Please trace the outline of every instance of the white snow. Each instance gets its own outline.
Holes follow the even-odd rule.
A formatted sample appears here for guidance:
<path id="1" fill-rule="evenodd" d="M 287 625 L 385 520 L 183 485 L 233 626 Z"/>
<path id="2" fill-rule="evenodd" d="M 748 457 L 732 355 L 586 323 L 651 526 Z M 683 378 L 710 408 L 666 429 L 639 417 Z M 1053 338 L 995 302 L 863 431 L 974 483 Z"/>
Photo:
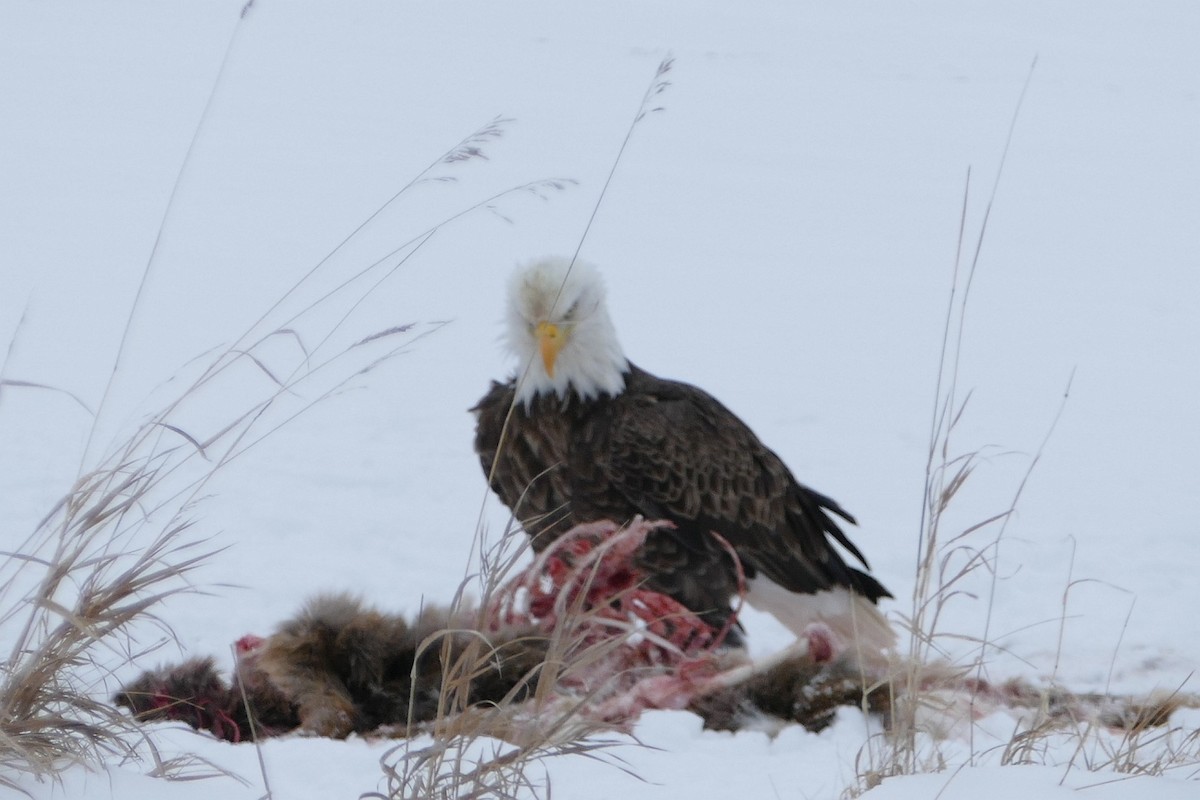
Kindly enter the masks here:
<path id="1" fill-rule="evenodd" d="M 100 5 L 0 4 L 0 333 L 3 378 L 52 385 L 75 395 L 6 386 L 0 396 L 0 486 L 4 543 L 21 542 L 76 477 L 207 364 L 209 349 L 231 343 L 311 268 L 321 269 L 269 316 L 265 329 L 294 328 L 313 364 L 378 330 L 415 322 L 402 355 L 356 377 L 387 345 L 315 374 L 258 432 L 307 409 L 222 469 L 194 510 L 198 533 L 227 548 L 192 578 L 206 593 L 174 598 L 158 612 L 180 637 L 118 677 L 182 655 L 226 655 L 237 636 L 268 632 L 317 590 L 353 590 L 388 611 L 448 602 L 465 574 L 478 525 L 499 533 L 508 516 L 481 479 L 467 408 L 514 367 L 501 345 L 504 285 L 515 263 L 576 250 L 604 272 L 612 318 L 627 356 L 643 368 L 704 387 L 746 420 L 804 482 L 835 498 L 860 520 L 850 535 L 897 598 L 883 607 L 893 615 L 909 609 L 934 382 L 968 167 L 972 171 L 964 244 L 969 256 L 979 233 L 1018 97 L 1037 57 L 990 214 L 963 340 L 960 388 L 972 392 L 957 435 L 960 450 L 988 449 L 949 515 L 959 529 L 1005 509 L 1071 385 L 1069 397 L 999 545 L 996 584 L 980 569 L 942 615 L 941 630 L 992 639 L 988 675 L 1054 679 L 1076 690 L 1134 692 L 1185 688 L 1200 659 L 1197 523 L 1200 363 L 1200 5 L 1180 0 L 1147 5 L 1082 0 L 897 4 L 771 2 L 286 3 L 272 0 L 181 5 L 126 0 Z M 839 797 L 878 723 L 846 709 L 824 733 L 710 733 L 685 712 L 648 713 L 619 755 L 644 783 L 613 766 L 570 756 L 543 762 L 557 797 Z M 1196 797 L 1195 765 L 1157 778 L 1087 770 L 1068 741 L 1047 753 L 1048 766 L 1009 767 L 953 741 L 946 772 L 885 780 L 868 798 L 1056 798 L 1086 786 L 1090 798 Z M 193 752 L 247 779 L 164 784 L 139 764 L 111 764 L 103 775 L 70 768 L 60 784 L 20 783 L 33 797 L 260 798 L 264 792 L 256 750 L 159 728 L 165 751 Z M 275 798 L 357 796 L 383 785 L 378 762 L 392 743 L 282 738 L 261 747 Z M 179 426 L 202 440 L 275 387 L 263 371 L 246 360 L 180 410 Z M 514 119 L 481 160 L 434 167 L 431 180 L 406 192 L 325 263 L 323 257 L 450 146 L 499 115 Z M 667 89 L 633 134 L 591 228 L 588 219 L 655 67 L 670 53 L 676 59 Z M 550 177 L 579 184 L 507 194 L 442 228 L 407 261 L 392 253 L 443 219 L 509 188 Z M 279 335 L 255 351 L 271 372 L 288 376 L 305 361 L 293 335 Z M 791 636 L 765 615 L 746 612 L 750 646 L 760 656 L 787 646 Z M 315 310 L 293 315 L 382 257 L 380 267 Z M 972 658 L 970 642 L 942 640 L 953 658 Z M 1200 719 L 1180 711 L 1176 724 L 1195 731 Z M 344 377 L 345 387 L 307 407 Z"/>

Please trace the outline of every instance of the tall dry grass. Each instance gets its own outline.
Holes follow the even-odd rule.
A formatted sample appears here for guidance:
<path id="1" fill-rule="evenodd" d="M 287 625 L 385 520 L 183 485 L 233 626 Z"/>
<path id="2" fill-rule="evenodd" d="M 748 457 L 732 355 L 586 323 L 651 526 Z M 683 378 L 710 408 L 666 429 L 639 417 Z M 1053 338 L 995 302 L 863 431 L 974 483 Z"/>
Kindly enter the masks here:
<path id="1" fill-rule="evenodd" d="M 625 643 L 619 635 L 591 643 L 583 633 L 596 619 L 595 614 L 579 606 L 562 609 L 560 620 L 550 635 L 545 660 L 505 701 L 486 708 L 466 707 L 467 688 L 473 676 L 492 667 L 493 650 L 485 639 L 477 639 L 455 659 L 450 659 L 449 641 L 429 641 L 429 647 L 443 646 L 443 662 L 450 665 L 444 672 L 438 717 L 421 738 L 404 740 L 381 759 L 387 791 L 363 796 L 393 799 L 486 797 L 509 798 L 549 795 L 549 778 L 544 769 L 537 769 L 546 759 L 561 756 L 599 758 L 620 766 L 610 749 L 619 742 L 604 735 L 612 729 L 584 711 L 603 686 L 596 686 L 592 694 L 568 699 L 558 689 L 575 676 L 594 675 L 594 668 Z M 455 597 L 453 608 L 458 614 L 473 607 L 478 615 L 484 615 L 530 550 L 528 538 L 512 519 L 496 541 L 490 542 L 482 522 L 489 494 L 484 490 L 473 549 L 477 552 Z M 659 63 L 635 111 L 579 237 L 572 261 L 578 258 L 636 129 L 648 116 L 664 110 L 659 98 L 667 91 L 674 59 L 669 55 Z M 486 630 L 487 620 L 477 615 L 475 630 Z"/>
<path id="2" fill-rule="evenodd" d="M 1051 682 L 1021 687 L 1038 695 L 1021 698 L 1010 707 L 1020 711 L 1007 743 L 983 745 L 976 737 L 978 719 L 995 707 L 997 691 L 990 691 L 985 672 L 991 656 L 1003 649 L 994 640 L 992 623 L 1005 534 L 1065 407 L 1070 393 L 1070 377 L 1056 414 L 1004 507 L 967 526 L 955 526 L 951 511 L 985 457 L 985 450 L 960 447 L 956 433 L 968 410 L 971 392 L 962 390 L 959 380 L 971 288 L 983 251 L 989 221 L 1020 111 L 1036 65 L 1036 59 L 1017 102 L 994 181 L 975 236 L 967 254 L 971 175 L 969 169 L 963 197 L 955 259 L 941 343 L 926 462 L 913 593 L 907 613 L 899 615 L 908 639 L 907 653 L 888 678 L 893 705 L 885 733 L 872 737 L 859 755 L 857 781 L 845 794 L 853 798 L 891 776 L 943 771 L 960 765 L 965 744 L 966 766 L 996 755 L 1001 764 L 1060 764 L 1066 770 L 1079 768 L 1130 774 L 1162 774 L 1171 769 L 1200 765 L 1200 739 L 1194 731 L 1169 726 L 1170 713 L 1177 707 L 1197 705 L 1197 697 L 1179 691 L 1163 697 L 1118 698 L 1107 692 L 1081 696 Z M 967 597 L 985 600 L 982 630 L 976 633 L 945 629 L 942 616 L 951 603 Z M 1063 593 L 1059 625 L 1065 628 L 1071 581 Z M 943 737 L 952 729 L 956 736 L 965 731 L 966 742 L 955 741 L 950 755 Z M 951 660 L 950 651 L 963 651 L 963 643 L 971 645 L 967 659 Z M 987 589 L 981 596 L 977 589 L 981 572 Z M 1057 760 L 1064 751 L 1074 753 L 1064 764 Z"/>
<path id="3" fill-rule="evenodd" d="M 132 757 L 141 738 L 126 719 L 95 693 L 96 682 L 108 671 L 111 658 L 102 658 L 101 650 L 132 658 L 138 655 L 126 634 L 135 622 L 153 618 L 157 606 L 172 595 L 187 589 L 186 576 L 212 554 L 203 541 L 191 536 L 188 521 L 179 516 L 157 529 L 145 545 L 135 544 L 142 522 L 140 504 L 146 500 L 154 482 L 154 467 L 125 461 L 119 467 L 85 474 L 31 539 L 17 552 L 4 553 L 1 570 L 5 587 L 0 629 L 15 633 L 10 650 L 0 667 L 0 762 L 8 775 L 26 773 L 42 779 L 73 763 L 96 765 L 110 758 Z M 20 597 L 8 597 L 8 590 L 19 584 L 29 587 Z M 176 765 L 157 763 L 157 770 L 169 773 Z M 6 775 L 0 775 L 0 782 L 15 785 Z"/>
<path id="4" fill-rule="evenodd" d="M 160 630 L 152 648 L 174 640 L 161 609 L 175 594 L 196 590 L 196 572 L 220 552 L 199 530 L 199 503 L 216 474 L 283 426 L 441 326 L 404 324 L 368 333 L 329 354 L 328 347 L 359 306 L 440 231 L 478 211 L 503 215 L 502 202 L 521 195 L 545 198 L 575 182 L 556 178 L 527 182 L 479 200 L 408 238 L 374 262 L 351 270 L 316 299 L 296 309 L 293 299 L 302 285 L 331 268 L 336 256 L 390 206 L 417 186 L 455 182 L 451 169 L 486 157 L 486 147 L 503 135 L 511 120 L 497 116 L 435 159 L 319 259 L 242 333 L 179 382 L 185 386 L 105 453 L 94 456 L 96 433 L 118 376 L 144 289 L 158 264 L 158 241 L 150 252 L 81 461 L 79 476 L 50 513 L 4 557 L 0 570 L 0 635 L 13 646 L 0 666 L 0 763 L 7 771 L 0 781 L 16 787 L 24 774 L 41 780 L 77 763 L 98 769 L 116 760 L 157 756 L 152 737 L 107 703 L 112 673 L 148 654 L 134 631 L 148 624 Z M 442 692 L 443 712 L 431 727 L 431 742 L 384 765 L 392 797 L 427 797 L 512 791 L 535 784 L 525 773 L 534 762 L 557 753 L 589 754 L 605 745 L 573 705 L 559 705 L 535 725 L 518 724 L 508 702 L 489 709 L 465 709 L 465 686 L 493 655 L 481 639 L 450 662 Z M 581 647 L 572 626 L 564 626 L 549 643 L 550 657 L 525 686 L 542 709 L 560 701 L 551 691 L 567 671 L 584 668 L 599 655 Z M 479 559 L 483 600 L 511 570 L 520 550 L 511 546 L 524 535 L 509 531 Z M 185 409 L 203 408 L 210 397 L 245 397 L 240 412 L 202 430 Z M 665 89 L 669 59 L 661 64 L 632 126 L 652 110 L 648 101 Z M 295 343 L 302 356 L 287 364 L 268 354 L 267 344 L 280 337 Z M 23 380 L 3 377 L 0 391 L 62 391 Z M 190 146 L 160 223 L 158 240 L 170 222 L 175 196 L 192 150 Z M 342 310 L 333 324 L 319 329 L 307 319 L 331 308 Z M 497 736 L 507 739 L 503 749 L 485 758 L 469 757 Z M 241 27 L 232 36 L 208 106 L 214 97 Z M 170 775 L 182 765 L 156 760 L 152 773 Z M 250 365 L 258 378 L 248 387 L 237 365 Z M 427 647 L 445 647 L 452 630 L 431 638 Z M 208 114 L 207 105 L 191 141 L 199 139 Z"/>
<path id="5" fill-rule="evenodd" d="M 443 323 L 405 323 L 353 336 L 351 344 L 331 347 L 335 334 L 355 321 L 355 311 L 438 232 L 477 211 L 495 213 L 505 199 L 525 195 L 545 197 L 572 184 L 563 178 L 532 181 L 468 204 L 436 224 L 415 233 L 377 261 L 334 278 L 333 288 L 298 309 L 291 298 L 378 216 L 417 185 L 452 183 L 460 165 L 486 158 L 486 147 L 503 135 L 510 120 L 498 117 L 476 130 L 434 160 L 312 266 L 231 343 L 166 382 L 184 386 L 103 454 L 93 455 L 97 430 L 121 367 L 145 285 L 159 265 L 156 244 L 147 261 L 108 383 L 95 414 L 76 480 L 31 532 L 9 531 L 5 540 L 19 544 L 0 553 L 0 639 L 7 647 L 0 668 L 0 783 L 16 787 L 25 775 L 40 781 L 78 763 L 97 769 L 121 759 L 151 757 L 155 774 L 173 774 L 181 764 L 161 762 L 148 734 L 108 704 L 113 672 L 148 654 L 136 631 L 157 627 L 154 648 L 174 639 L 162 607 L 177 593 L 197 590 L 197 570 L 211 563 L 219 550 L 202 532 L 200 503 L 211 480 L 232 462 L 319 403 L 439 329 Z M 211 404 L 225 406 L 236 397 L 241 410 L 215 423 L 191 412 Z M 0 373 L 0 392 L 60 390 Z M 300 355 L 286 362 L 268 353 L 267 344 L 280 337 L 296 343 Z M 238 365 L 250 365 L 257 378 L 248 380 Z M 158 233 L 169 223 L 169 206 Z"/>
<path id="6" fill-rule="evenodd" d="M 852 796 L 889 776 L 944 770 L 947 761 L 938 744 L 939 731 L 930 729 L 969 720 L 972 710 L 939 691 L 948 686 L 961 686 L 970 675 L 981 680 L 992 644 L 990 632 L 997 568 L 1003 539 L 1022 492 L 1042 452 L 1036 452 L 1006 506 L 966 526 L 956 526 L 950 513 L 958 496 L 972 478 L 985 456 L 985 450 L 959 447 L 957 431 L 968 410 L 971 392 L 962 389 L 959 382 L 971 291 L 984 248 L 989 223 L 1022 106 L 1036 66 L 1035 59 L 1017 101 L 991 189 L 973 240 L 968 239 L 971 205 L 971 169 L 967 170 L 935 381 L 914 569 L 915 579 L 908 610 L 898 615 L 907 639 L 907 652 L 888 677 L 893 706 L 886 735 L 873 738 L 860 756 L 859 785 L 849 790 Z M 941 617 L 951 602 L 973 594 L 976 575 L 981 569 L 991 577 L 984 630 L 978 634 L 944 630 Z M 952 662 L 940 641 L 974 642 L 976 654 L 965 662 Z M 969 736 L 975 732 L 968 721 Z"/>
<path id="7" fill-rule="evenodd" d="M 610 736 L 612 727 L 588 712 L 592 701 L 622 676 L 614 675 L 598 682 L 596 667 L 626 643 L 619 635 L 596 641 L 586 633 L 599 618 L 598 611 L 582 607 L 590 577 L 585 570 L 583 591 L 570 601 L 561 596 L 556 624 L 547 632 L 533 633 L 545 655 L 500 702 L 469 705 L 469 687 L 473 679 L 497 668 L 496 651 L 488 637 L 493 611 L 513 597 L 510 582 L 521 574 L 530 549 L 528 536 L 512 523 L 494 543 L 485 544 L 479 555 L 480 572 L 466 577 L 455 599 L 456 612 L 470 623 L 464 631 L 442 631 L 430 636 L 422 646 L 441 649 L 443 669 L 437 718 L 420 726 L 407 725 L 404 739 L 381 757 L 385 790 L 363 796 L 392 800 L 425 800 L 431 798 L 523 798 L 542 796 L 549 792 L 549 778 L 543 762 L 563 756 L 590 757 L 620 766 L 620 760 L 610 752 L 615 745 L 627 743 Z M 469 644 L 452 654 L 449 636 L 468 632 Z M 592 685 L 583 693 L 564 692 L 562 686 L 571 683 Z"/>

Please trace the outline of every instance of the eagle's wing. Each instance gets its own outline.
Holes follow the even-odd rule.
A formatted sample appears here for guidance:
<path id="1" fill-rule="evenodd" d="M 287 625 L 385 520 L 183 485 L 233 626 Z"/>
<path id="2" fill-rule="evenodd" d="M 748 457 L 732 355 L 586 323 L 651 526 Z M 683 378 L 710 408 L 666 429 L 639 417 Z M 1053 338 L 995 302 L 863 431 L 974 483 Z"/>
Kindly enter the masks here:
<path id="1" fill-rule="evenodd" d="M 740 419 L 704 391 L 686 384 L 658 379 L 637 369 L 623 393 L 610 402 L 610 414 L 594 414 L 572 463 L 572 500 L 578 514 L 584 502 L 591 506 L 585 513 L 618 518 L 622 504 L 633 506 L 646 517 L 669 519 L 694 540 L 712 530 L 728 540 L 751 575 L 758 570 L 791 591 L 810 593 L 837 586 L 850 587 L 874 600 L 888 592 L 870 576 L 847 565 L 830 540 L 838 541 L 866 567 L 865 561 L 828 512 L 853 521 L 836 503 L 798 483 L 784 464 Z"/>

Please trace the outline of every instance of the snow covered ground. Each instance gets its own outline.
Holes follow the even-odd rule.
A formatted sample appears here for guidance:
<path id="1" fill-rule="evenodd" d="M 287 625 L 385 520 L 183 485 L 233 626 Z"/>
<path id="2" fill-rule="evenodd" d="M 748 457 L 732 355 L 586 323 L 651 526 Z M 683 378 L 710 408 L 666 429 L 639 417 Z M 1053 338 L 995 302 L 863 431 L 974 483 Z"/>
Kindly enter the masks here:
<path id="1" fill-rule="evenodd" d="M 287 3 L 259 0 L 242 17 L 240 3 L 0 4 L 0 343 L 12 343 L 0 376 L 56 386 L 77 396 L 11 388 L 0 397 L 0 491 L 6 509 L 3 542 L 20 542 L 78 473 L 171 397 L 200 354 L 236 339 L 293 284 L 441 153 L 498 115 L 509 120 L 482 160 L 434 167 L 432 180 L 408 190 L 270 315 L 263 329 L 293 328 L 311 353 L 331 352 L 381 329 L 415 322 L 405 353 L 358 377 L 350 374 L 371 359 L 339 361 L 350 382 L 221 469 L 196 511 L 198 532 L 226 548 L 194 578 L 207 593 L 176 598 L 160 610 L 187 654 L 223 654 L 243 632 L 267 633 L 315 590 L 351 588 L 390 611 L 448 599 L 464 575 L 476 527 L 501 530 L 507 513 L 484 489 L 466 409 L 511 367 L 499 343 L 502 285 L 514 263 L 543 254 L 580 252 L 606 272 L 613 315 L 627 353 L 644 368 L 704 386 L 744 418 L 804 481 L 840 500 L 861 522 L 853 536 L 904 613 L 913 587 L 923 477 L 938 356 L 968 168 L 967 244 L 976 240 L 1018 97 L 1036 59 L 990 217 L 965 329 L 960 386 L 973 391 L 956 443 L 988 456 L 951 511 L 960 528 L 1005 509 L 1071 385 L 1069 398 L 999 546 L 997 583 L 981 570 L 943 616 L 943 631 L 992 639 L 988 675 L 1054 679 L 1076 690 L 1139 692 L 1183 686 L 1200 661 L 1197 572 L 1200 351 L 1200 8 L 1189 2 L 835 4 L 784 3 Z M 646 782 L 583 758 L 544 763 L 561 797 L 835 797 L 855 780 L 855 759 L 874 727 L 850 710 L 822 734 L 705 734 L 690 714 L 654 712 L 636 730 L 649 749 L 616 750 Z M 1194 767 L 1150 780 L 1069 768 L 1070 743 L 1040 767 L 983 766 L 886 781 L 870 798 L 1005 797 L 1052 798 L 1083 785 L 1093 797 L 1197 797 Z M 250 781 L 163 785 L 128 763 L 99 774 L 70 770 L 61 786 L 22 784 L 37 797 L 262 797 L 256 751 L 166 730 L 163 746 L 200 754 Z M 355 796 L 378 788 L 384 743 L 285 739 L 262 748 L 274 797 Z M 295 320 L 294 312 L 443 219 L 507 189 L 546 177 L 578 181 L 563 189 L 510 193 L 442 228 L 408 260 L 386 259 L 366 280 L 388 277 L 358 306 L 344 292 Z M 273 387 L 250 363 L 182 410 L 181 426 L 203 439 Z M 590 230 L 592 208 L 657 64 L 675 55 L 662 111 L 638 124 Z M 278 336 L 257 353 L 272 371 L 287 375 L 303 361 L 294 337 Z M 746 620 L 755 653 L 778 650 L 788 639 L 768 618 Z M 337 381 L 323 376 L 301 387 L 274 425 Z M 971 658 L 973 645 L 947 642 L 952 658 Z M 329 326 L 351 311 L 328 345 L 316 348 Z M 967 759 L 965 744 L 951 742 L 952 768 Z M 173 644 L 139 666 L 180 656 Z M 1180 711 L 1176 725 L 1197 729 L 1195 713 Z"/>

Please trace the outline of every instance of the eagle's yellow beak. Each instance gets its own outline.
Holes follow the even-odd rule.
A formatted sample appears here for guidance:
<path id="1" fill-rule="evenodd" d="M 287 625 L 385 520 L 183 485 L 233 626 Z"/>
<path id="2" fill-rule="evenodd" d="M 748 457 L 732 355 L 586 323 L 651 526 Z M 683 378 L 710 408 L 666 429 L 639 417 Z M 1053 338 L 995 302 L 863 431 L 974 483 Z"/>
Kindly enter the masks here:
<path id="1" fill-rule="evenodd" d="M 542 321 L 536 327 L 536 335 L 539 341 L 541 355 L 547 376 L 553 377 L 555 361 L 566 340 L 564 332 L 556 325 L 546 321 Z"/>

